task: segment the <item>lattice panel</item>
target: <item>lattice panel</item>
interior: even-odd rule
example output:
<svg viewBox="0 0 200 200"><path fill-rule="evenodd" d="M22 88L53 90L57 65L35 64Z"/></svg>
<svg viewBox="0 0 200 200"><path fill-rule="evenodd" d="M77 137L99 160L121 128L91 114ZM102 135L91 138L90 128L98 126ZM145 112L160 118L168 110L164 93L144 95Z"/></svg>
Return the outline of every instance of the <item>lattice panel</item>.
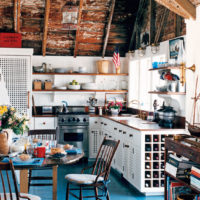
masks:
<svg viewBox="0 0 200 200"><path fill-rule="evenodd" d="M18 110L18 112L22 114L22 113L27 114L28 102L28 95L30 79L30 72L29 74L30 66L30 57L28 56L0 56L0 66L5 80L6 86L10 100L10 104Z"/></svg>

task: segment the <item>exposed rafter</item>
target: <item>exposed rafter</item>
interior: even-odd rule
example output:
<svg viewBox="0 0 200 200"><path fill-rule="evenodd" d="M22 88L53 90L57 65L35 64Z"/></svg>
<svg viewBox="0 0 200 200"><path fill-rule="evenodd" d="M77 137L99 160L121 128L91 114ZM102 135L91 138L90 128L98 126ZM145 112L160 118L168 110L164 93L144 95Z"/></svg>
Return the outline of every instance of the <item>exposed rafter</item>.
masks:
<svg viewBox="0 0 200 200"><path fill-rule="evenodd" d="M102 56L104 58L107 46L109 34L110 33L110 29L111 25L114 12L115 4L115 0L112 0L112 3L110 9L109 17L107 26L106 31L106 36L105 36L103 49Z"/></svg>
<svg viewBox="0 0 200 200"><path fill-rule="evenodd" d="M155 22L156 20L156 16L155 9L156 5L155 0L150 0L150 11L149 13L150 17L149 15L150 23L150 33L149 38L149 42L151 45L154 41L156 26Z"/></svg>
<svg viewBox="0 0 200 200"><path fill-rule="evenodd" d="M17 7L18 3L18 0L14 0L14 7L13 11L14 25L14 31L17 32L17 9L18 5Z"/></svg>
<svg viewBox="0 0 200 200"><path fill-rule="evenodd" d="M196 7L188 0L169 0L171 1L167 0L156 0L156 1L164 6L170 10L183 17L187 19L192 18L192 19L196 19Z"/></svg>
<svg viewBox="0 0 200 200"><path fill-rule="evenodd" d="M48 27L49 18L50 6L50 0L46 0L45 5L45 14L44 23L43 36L42 49L42 53L44 57L46 54L47 39Z"/></svg>
<svg viewBox="0 0 200 200"><path fill-rule="evenodd" d="M17 11L17 31L19 34L20 30L20 24L21 10L21 0L18 0Z"/></svg>
<svg viewBox="0 0 200 200"><path fill-rule="evenodd" d="M79 38L80 26L82 13L83 5L83 0L80 0L79 9L78 17L77 28L76 35L75 44L74 53L74 57L78 56L77 55L77 52L78 48Z"/></svg>
<svg viewBox="0 0 200 200"><path fill-rule="evenodd" d="M164 26L164 23L168 17L169 13L169 9L165 8L164 7L164 11L163 14L161 18L160 24L157 30L155 37L154 44L157 44L159 42L160 36Z"/></svg>
<svg viewBox="0 0 200 200"><path fill-rule="evenodd" d="M146 0L140 0L138 11L136 17L134 24L133 30L129 46L129 50L133 50L133 43L135 39L137 29L139 28L139 23L142 15L143 15L145 8L144 10L145 3L146 5Z"/></svg>
<svg viewBox="0 0 200 200"><path fill-rule="evenodd" d="M180 16L176 14L175 15L175 21L174 19L175 23L175 37L177 37L181 35L181 20L182 22L181 16Z"/></svg>

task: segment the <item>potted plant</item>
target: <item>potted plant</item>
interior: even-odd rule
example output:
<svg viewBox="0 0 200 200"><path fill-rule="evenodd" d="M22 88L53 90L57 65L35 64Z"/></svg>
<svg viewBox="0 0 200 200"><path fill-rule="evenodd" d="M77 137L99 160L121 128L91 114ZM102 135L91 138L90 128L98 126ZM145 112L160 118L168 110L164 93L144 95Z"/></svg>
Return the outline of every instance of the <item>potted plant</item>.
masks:
<svg viewBox="0 0 200 200"><path fill-rule="evenodd" d="M121 102L114 101L116 102L113 101L111 102L110 103L109 101L108 108L111 112L112 115L118 115L120 111L121 111L123 106Z"/></svg>
<svg viewBox="0 0 200 200"><path fill-rule="evenodd" d="M11 145L12 141L13 133L15 133L17 135L24 135L22 134L26 131L28 131L28 124L27 126L28 121L29 121L25 115L22 115L18 114L15 108L9 106L3 105L4 106L0 106L0 148L0 153L5 154L7 154L9 150L9 146Z"/></svg>

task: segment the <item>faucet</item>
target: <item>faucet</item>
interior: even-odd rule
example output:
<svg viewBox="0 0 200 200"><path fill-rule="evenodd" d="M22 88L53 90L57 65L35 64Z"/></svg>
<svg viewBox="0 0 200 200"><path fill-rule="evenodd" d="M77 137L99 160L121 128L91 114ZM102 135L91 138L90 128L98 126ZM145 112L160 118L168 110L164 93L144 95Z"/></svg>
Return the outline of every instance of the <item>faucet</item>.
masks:
<svg viewBox="0 0 200 200"><path fill-rule="evenodd" d="M129 105L132 104L137 104L138 108L137 106L138 111L138 115L136 117L140 118L141 116L141 105L139 100L135 99L133 101L132 99L129 103Z"/></svg>
<svg viewBox="0 0 200 200"><path fill-rule="evenodd" d="M62 101L63 105L63 113L64 113L68 112L68 108L67 110L68 103L66 101Z"/></svg>

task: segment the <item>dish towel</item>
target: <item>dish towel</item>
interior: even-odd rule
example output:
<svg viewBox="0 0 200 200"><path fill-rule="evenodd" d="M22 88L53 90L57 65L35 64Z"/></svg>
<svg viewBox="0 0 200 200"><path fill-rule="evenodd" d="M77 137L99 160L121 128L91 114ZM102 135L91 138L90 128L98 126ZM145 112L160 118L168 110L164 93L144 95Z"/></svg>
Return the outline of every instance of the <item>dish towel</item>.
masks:
<svg viewBox="0 0 200 200"><path fill-rule="evenodd" d="M72 154L82 154L82 149L78 148L74 149L72 149L66 150L67 154L71 155Z"/></svg>

